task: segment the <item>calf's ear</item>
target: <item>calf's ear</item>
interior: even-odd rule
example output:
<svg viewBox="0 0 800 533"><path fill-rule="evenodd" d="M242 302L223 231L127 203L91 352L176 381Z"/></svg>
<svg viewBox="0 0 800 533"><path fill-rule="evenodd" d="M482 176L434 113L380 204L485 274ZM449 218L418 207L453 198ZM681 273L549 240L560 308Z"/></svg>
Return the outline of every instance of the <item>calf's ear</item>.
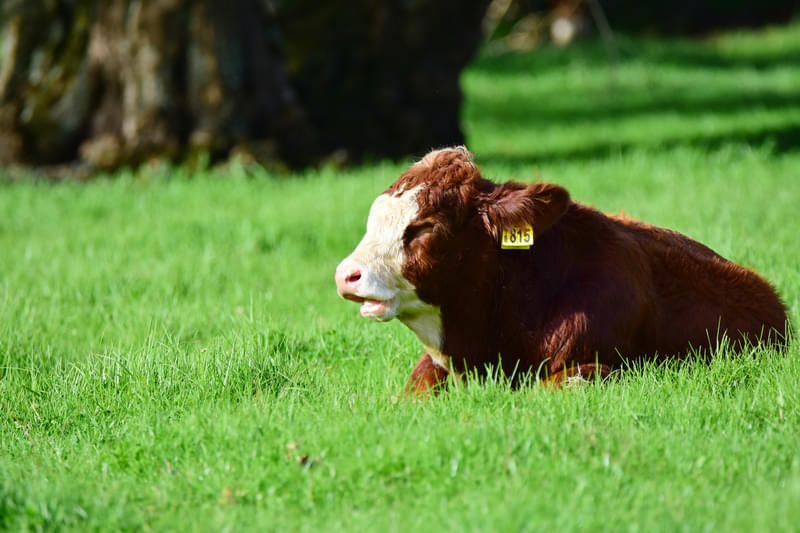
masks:
<svg viewBox="0 0 800 533"><path fill-rule="evenodd" d="M531 224L535 236L539 236L552 226L565 212L570 202L570 196L567 190L560 186L546 183L534 183L524 189L509 183L501 185L489 195L482 211L484 223L489 233L498 239L503 229L523 226L527 224Z"/></svg>

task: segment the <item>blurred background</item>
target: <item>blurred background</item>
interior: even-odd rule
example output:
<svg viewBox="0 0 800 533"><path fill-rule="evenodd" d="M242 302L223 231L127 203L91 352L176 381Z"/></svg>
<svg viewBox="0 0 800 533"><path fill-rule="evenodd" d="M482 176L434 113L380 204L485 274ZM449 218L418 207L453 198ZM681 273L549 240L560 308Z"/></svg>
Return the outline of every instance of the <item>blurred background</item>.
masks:
<svg viewBox="0 0 800 533"><path fill-rule="evenodd" d="M622 113L686 110L691 113L743 105L797 108L799 90L770 84L731 97L724 84L711 89L701 80L687 80L686 72L670 74L669 65L684 65L712 71L724 67L745 67L755 71L800 65L800 47L785 44L798 39L796 31L779 35L782 43L770 48L768 34L748 52L734 45L694 47L691 43L733 29L790 24L800 11L796 1L686 0L643 2L624 0L327 0L0 0L2 51L0 70L0 164L31 165L55 175L83 175L156 160L205 165L235 156L276 170L421 155L432 147L475 142L495 157L515 158L515 150L480 142L480 136L493 127L549 126ZM798 124L771 123L760 130L690 132L690 138L756 136L794 145ZM552 71L578 64L606 69L607 77L588 85L571 73L545 95L536 92L537 75L556 84ZM491 80L505 72L519 74L530 90L492 92ZM560 136L554 147L527 152L531 158L573 156L578 148ZM582 143L577 155L607 151L630 142L623 137ZM638 60L657 61L666 69L657 77L630 69ZM471 82L473 90L466 114L462 89ZM640 138L648 125L638 123L632 136ZM681 78L691 86L692 95L681 94ZM463 69L472 64L473 78L463 80ZM585 138L603 134L588 129Z"/></svg>

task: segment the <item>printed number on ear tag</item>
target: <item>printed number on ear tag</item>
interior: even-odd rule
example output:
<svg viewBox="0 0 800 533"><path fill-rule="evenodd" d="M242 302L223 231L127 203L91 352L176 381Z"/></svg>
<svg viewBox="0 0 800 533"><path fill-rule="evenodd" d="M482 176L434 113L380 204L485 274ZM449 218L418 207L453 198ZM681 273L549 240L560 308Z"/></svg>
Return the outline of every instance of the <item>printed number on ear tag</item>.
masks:
<svg viewBox="0 0 800 533"><path fill-rule="evenodd" d="M534 235L532 227L529 224L521 227L513 227L503 230L502 234L501 245L501 249L528 249L534 244Z"/></svg>

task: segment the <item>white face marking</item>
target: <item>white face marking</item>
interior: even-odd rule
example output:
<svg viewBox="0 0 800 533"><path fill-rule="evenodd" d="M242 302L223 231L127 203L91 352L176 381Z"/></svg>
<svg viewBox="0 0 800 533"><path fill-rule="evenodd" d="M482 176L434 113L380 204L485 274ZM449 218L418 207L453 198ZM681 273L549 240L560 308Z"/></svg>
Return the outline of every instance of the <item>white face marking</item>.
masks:
<svg viewBox="0 0 800 533"><path fill-rule="evenodd" d="M380 321L387 321L397 317L414 331L426 347L437 352L441 349L442 337L441 315L439 309L420 300L413 285L403 277L402 270L405 260L402 238L408 225L418 214L417 196L422 184L394 195L383 194L374 201L368 217L366 233L354 251L345 261L353 261L363 266L357 296L368 300L362 307L362 315Z"/></svg>
<svg viewBox="0 0 800 533"><path fill-rule="evenodd" d="M359 288L359 296L385 301L393 299L399 290L413 290L411 284L402 277L402 268L405 259L402 240L405 229L417 215L418 209L416 198L421 185L394 196L382 194L374 201L368 217L366 233L349 258L366 266Z"/></svg>

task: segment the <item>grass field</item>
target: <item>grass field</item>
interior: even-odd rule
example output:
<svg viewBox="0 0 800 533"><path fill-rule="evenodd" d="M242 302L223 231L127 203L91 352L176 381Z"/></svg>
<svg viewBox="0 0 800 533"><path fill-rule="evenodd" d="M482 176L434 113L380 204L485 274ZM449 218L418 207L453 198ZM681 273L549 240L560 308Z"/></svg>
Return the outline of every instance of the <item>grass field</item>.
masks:
<svg viewBox="0 0 800 533"><path fill-rule="evenodd" d="M335 265L358 243L371 200L394 180L405 164L378 163L344 171L322 170L286 178L235 164L192 174L182 169L154 168L85 184L0 180L0 530L302 530L697 531L794 531L800 520L800 343L794 342L781 354L759 351L740 359L722 353L707 366L649 366L627 372L620 381L559 391L508 388L496 380L455 388L435 400L411 401L396 398L420 352L416 339L400 323L376 324L360 319L356 305L337 298L333 280ZM800 321L800 68L800 25L694 41L619 39L621 61L612 68L596 42L514 56L482 56L464 73L465 127L479 166L492 179L549 180L566 185L577 200L685 232L731 259L759 270L779 288L795 325Z"/></svg>

